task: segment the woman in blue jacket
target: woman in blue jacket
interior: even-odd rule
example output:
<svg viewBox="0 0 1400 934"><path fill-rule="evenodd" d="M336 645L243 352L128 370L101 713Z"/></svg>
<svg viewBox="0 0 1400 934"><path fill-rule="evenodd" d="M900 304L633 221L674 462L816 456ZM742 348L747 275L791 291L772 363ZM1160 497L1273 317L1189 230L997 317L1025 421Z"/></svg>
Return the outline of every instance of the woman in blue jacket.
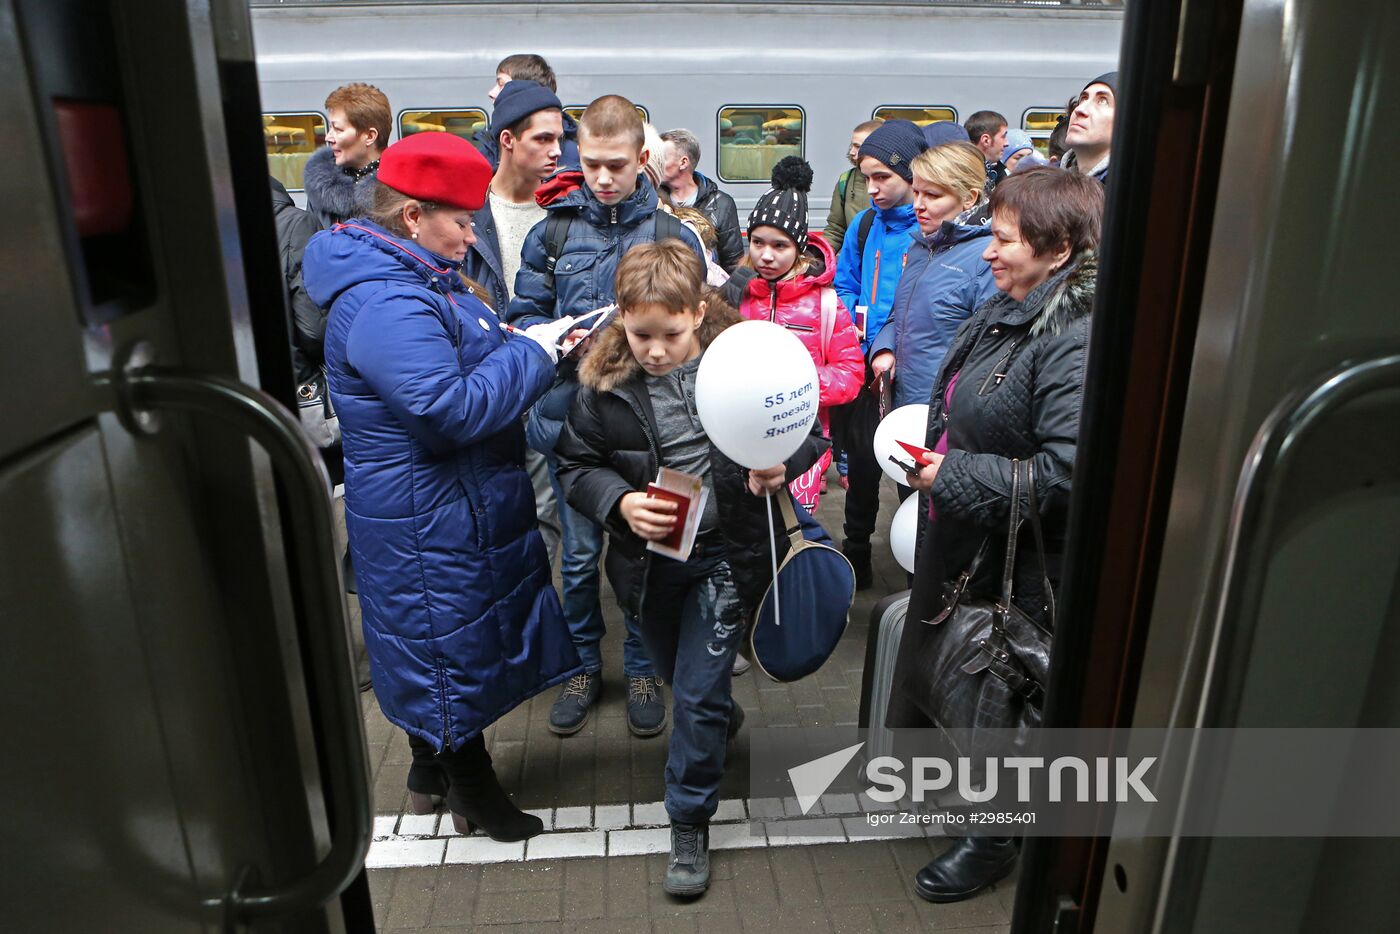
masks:
<svg viewBox="0 0 1400 934"><path fill-rule="evenodd" d="M458 271L473 237L470 214L484 203L491 167L469 143L450 134L416 134L384 151L370 219L355 219L315 235L306 250L303 269L307 290L318 304L330 307L324 349L331 393L343 429L346 520L375 692L386 717L407 732L414 756L407 783L414 813L430 812L434 796L445 796L459 833L478 827L497 840L522 840L542 831L542 821L517 809L497 783L482 730L523 700L570 677L579 667L551 580L544 544L536 528L533 492L525 470L522 414L551 384L557 352L546 335L507 336L495 314Z"/></svg>
<svg viewBox="0 0 1400 934"><path fill-rule="evenodd" d="M890 316L872 345L872 371L891 374L895 406L928 403L939 368L960 325L997 290L989 265L982 257L991 230L965 221L982 210L986 172L981 152L969 143L952 142L928 149L912 161L915 217L919 228L896 293Z"/></svg>

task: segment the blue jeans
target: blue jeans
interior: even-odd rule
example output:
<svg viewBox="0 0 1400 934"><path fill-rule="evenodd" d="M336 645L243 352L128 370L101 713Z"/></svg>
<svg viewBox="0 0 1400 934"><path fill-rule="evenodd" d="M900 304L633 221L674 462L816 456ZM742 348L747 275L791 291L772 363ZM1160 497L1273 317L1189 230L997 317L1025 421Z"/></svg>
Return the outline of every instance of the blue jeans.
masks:
<svg viewBox="0 0 1400 934"><path fill-rule="evenodd" d="M683 563L653 555L643 591L640 617L642 638L659 674L672 687L672 726L665 775L665 807L672 822L705 824L716 811L727 750L728 728L734 704L731 697L732 663L745 631L746 620L721 543L715 535L710 542L698 541L688 561Z"/></svg>
<svg viewBox="0 0 1400 934"><path fill-rule="evenodd" d="M606 629L600 601L601 587L601 559L604 535L603 528L568 505L557 478L555 461L551 458L549 464L549 477L555 491L562 534L561 572L563 613L575 647L586 672L597 673L602 667L600 644ZM623 649L623 667L628 678L654 676L654 669L643 647L635 617L625 613L624 619L626 632Z"/></svg>

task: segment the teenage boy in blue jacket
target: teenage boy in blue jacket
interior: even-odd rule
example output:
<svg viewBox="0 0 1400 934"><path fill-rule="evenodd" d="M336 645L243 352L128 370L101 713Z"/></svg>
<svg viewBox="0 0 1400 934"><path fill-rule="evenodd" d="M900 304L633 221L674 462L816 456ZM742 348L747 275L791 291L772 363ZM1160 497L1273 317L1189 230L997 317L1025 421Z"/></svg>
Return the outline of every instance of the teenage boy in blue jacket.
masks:
<svg viewBox="0 0 1400 934"><path fill-rule="evenodd" d="M860 146L858 167L865 178L872 206L854 217L846 231L833 284L842 303L853 311L867 358L867 387L837 418L843 447L847 453L849 489L846 496L843 551L855 569L858 589L868 589L873 583L870 540L878 514L880 481L883 474L873 454L873 437L880 418L879 386L869 365L870 349L889 316L910 246L918 229L914 213L911 162L928 146L920 128L908 120L890 120L875 129Z"/></svg>
<svg viewBox="0 0 1400 934"><path fill-rule="evenodd" d="M642 121L632 102L618 95L607 95L592 102L580 118L578 139L582 172L562 172L550 179L536 194L548 215L527 234L507 319L519 327L586 313L614 301L616 269L621 258L632 246L657 240L657 193L642 170L648 158ZM551 709L549 728L558 735L572 735L582 729L602 690L600 641L605 631L600 599L603 530L595 522L567 505L559 486L554 448L578 387L576 362L565 360L554 386L530 412L530 445L548 457L564 533L561 567L563 609L585 671L567 681ZM643 647L635 616L626 614L623 666L629 685L627 708L628 727L636 736L655 736L665 728L666 710L654 668ZM703 263L705 253L695 236L667 216L666 233L684 242ZM550 218L556 214L565 221L557 255L550 257ZM586 345L575 357L588 352Z"/></svg>

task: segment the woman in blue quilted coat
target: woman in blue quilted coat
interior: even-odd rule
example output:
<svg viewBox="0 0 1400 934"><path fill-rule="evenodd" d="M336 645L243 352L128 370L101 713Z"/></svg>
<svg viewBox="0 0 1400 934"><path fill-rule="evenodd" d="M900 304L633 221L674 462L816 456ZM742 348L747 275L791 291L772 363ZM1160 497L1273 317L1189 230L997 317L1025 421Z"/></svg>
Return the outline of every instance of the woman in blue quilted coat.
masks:
<svg viewBox="0 0 1400 934"><path fill-rule="evenodd" d="M541 832L541 821L516 809L497 781L481 734L486 727L528 697L573 675L579 666L552 583L524 461L523 412L551 385L557 353L549 337L511 336L458 270L473 237L470 214L484 203L491 168L469 143L450 134L417 134L386 149L381 161L372 215L316 234L306 250L303 270L307 291L329 314L324 348L331 393L341 423L345 455L346 520L375 692L386 717L407 732L414 756L407 783L414 813L427 813L443 795L460 833L479 827L497 840L520 840Z"/></svg>

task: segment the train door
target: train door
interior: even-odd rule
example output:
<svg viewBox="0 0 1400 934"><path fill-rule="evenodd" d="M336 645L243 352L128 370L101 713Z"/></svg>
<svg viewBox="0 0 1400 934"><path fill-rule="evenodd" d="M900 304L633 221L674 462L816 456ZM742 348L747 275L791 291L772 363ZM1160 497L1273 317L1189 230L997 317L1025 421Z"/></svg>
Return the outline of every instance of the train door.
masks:
<svg viewBox="0 0 1400 934"><path fill-rule="evenodd" d="M1387 166L1400 141L1400 10L1394 3L1186 3L1131 4L1126 18L1114 168L1076 491L1094 489L1073 506L1078 545L1062 605L1070 625L1056 636L1055 685L1045 719L1050 726L1400 728L1395 672L1400 648L1400 317L1396 317L1392 223L1400 182ZM1100 838L1027 840L1016 914L1017 930L1190 931L1380 931L1400 925L1394 878L1400 847L1396 839L1165 837L1138 840L1116 834L1112 813L1104 812ZM1210 807L1215 789L1182 744L1161 749L1161 768L1190 776L1188 807ZM1338 782L1297 807L1319 809L1376 777L1351 774L1340 760L1323 770Z"/></svg>
<svg viewBox="0 0 1400 934"><path fill-rule="evenodd" d="M361 874L370 821L363 730L349 659L326 476L289 415L255 387L270 367L290 384L285 316L278 299L268 187L255 138L235 155L229 135L258 129L246 10L230 3L164 2L133 4L3 0L0 4L0 127L5 139L0 195L7 217L0 234L0 601L5 623L0 679L12 740L0 766L5 832L0 837L0 901L7 930L222 930L247 923L271 930L359 930L371 923Z"/></svg>

